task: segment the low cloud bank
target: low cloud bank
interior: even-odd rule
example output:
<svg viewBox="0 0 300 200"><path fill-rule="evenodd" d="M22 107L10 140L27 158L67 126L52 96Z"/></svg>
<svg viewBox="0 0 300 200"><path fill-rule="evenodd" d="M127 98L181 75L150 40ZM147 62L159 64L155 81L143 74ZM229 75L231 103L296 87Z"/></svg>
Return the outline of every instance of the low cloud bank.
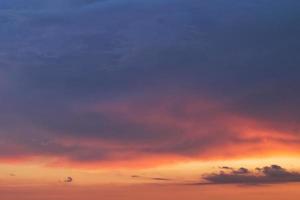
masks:
<svg viewBox="0 0 300 200"><path fill-rule="evenodd" d="M272 165L270 166L266 166L261 168L259 167L255 168L255 170L250 170L246 168L242 167L238 169L233 168L225 166L220 168L221 170L217 173L207 174L203 176L204 180L211 184L272 184L279 183L296 182L300 182L300 172L290 171L278 165Z"/></svg>

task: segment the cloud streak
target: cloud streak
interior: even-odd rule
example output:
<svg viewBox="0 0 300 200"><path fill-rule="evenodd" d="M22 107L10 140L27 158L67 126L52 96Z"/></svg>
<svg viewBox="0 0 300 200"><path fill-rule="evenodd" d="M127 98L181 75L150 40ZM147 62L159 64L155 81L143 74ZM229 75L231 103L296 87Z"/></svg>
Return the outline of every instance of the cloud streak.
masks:
<svg viewBox="0 0 300 200"><path fill-rule="evenodd" d="M172 181L172 179L159 177L151 177L136 175L132 175L131 178L138 179L150 180L157 181Z"/></svg>

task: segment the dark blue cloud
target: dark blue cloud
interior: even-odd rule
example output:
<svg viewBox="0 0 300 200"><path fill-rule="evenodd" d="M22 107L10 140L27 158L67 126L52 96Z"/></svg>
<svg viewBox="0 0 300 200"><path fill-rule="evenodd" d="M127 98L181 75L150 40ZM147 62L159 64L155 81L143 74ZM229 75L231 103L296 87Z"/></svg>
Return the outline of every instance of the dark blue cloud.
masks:
<svg viewBox="0 0 300 200"><path fill-rule="evenodd" d="M276 2L269 0L254 1L220 0L185 0L142 1L132 0L46 0L42 1L2 0L0 4L0 111L0 134L12 138L29 135L57 138L61 135L115 140L119 142L151 142L181 136L182 130L166 125L152 127L151 123L138 123L134 120L108 115L108 113L74 112L74 106L82 107L91 104L141 99L158 99L163 98L164 94L171 94L175 97L188 98L190 94L208 97L224 105L224 109L251 118L258 119L274 129L288 131L297 134L299 129L300 99L298 92L299 87L300 61L298 54L300 47L299 1L291 0ZM195 141L184 141L165 147L159 147L147 150L153 152L157 151L192 152L200 147L241 140L228 130L219 131L222 126L205 137ZM169 103L174 107L174 102Z"/></svg>

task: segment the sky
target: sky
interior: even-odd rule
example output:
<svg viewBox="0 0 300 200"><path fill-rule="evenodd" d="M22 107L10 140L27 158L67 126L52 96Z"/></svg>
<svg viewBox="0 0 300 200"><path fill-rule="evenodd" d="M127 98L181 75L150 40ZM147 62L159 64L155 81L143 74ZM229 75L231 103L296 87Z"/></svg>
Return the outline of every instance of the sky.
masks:
<svg viewBox="0 0 300 200"><path fill-rule="evenodd" d="M300 65L300 1L293 0L108 0L0 0L0 193L6 200L23 199L62 199L82 200L87 192L92 200L104 195L106 200L147 199L218 199L222 197L235 200L245 199L297 199L300 180L300 110L299 105Z"/></svg>

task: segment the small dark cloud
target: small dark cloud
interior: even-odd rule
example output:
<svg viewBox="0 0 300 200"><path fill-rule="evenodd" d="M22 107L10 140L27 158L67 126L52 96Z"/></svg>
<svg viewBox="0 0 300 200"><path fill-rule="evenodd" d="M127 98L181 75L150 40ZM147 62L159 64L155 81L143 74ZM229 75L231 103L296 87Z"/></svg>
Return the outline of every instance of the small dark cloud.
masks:
<svg viewBox="0 0 300 200"><path fill-rule="evenodd" d="M220 169L225 169L226 171L222 170L217 173L213 173L202 176L208 183L213 184L248 184L252 185L263 184L272 184L279 183L296 182L300 182L300 173L298 172L290 171L278 165L270 165L272 166L267 166L260 168L256 168L252 171L246 168L242 167L238 169L227 167L223 167Z"/></svg>
<svg viewBox="0 0 300 200"><path fill-rule="evenodd" d="M13 173L11 173L10 172L9 176L13 177L17 175Z"/></svg>
<svg viewBox="0 0 300 200"><path fill-rule="evenodd" d="M140 176L136 175L132 175L131 178L140 178Z"/></svg>
<svg viewBox="0 0 300 200"><path fill-rule="evenodd" d="M132 175L131 178L137 178L149 180L162 181L171 181L171 179L159 177L149 177L136 175Z"/></svg>
<svg viewBox="0 0 300 200"><path fill-rule="evenodd" d="M250 171L246 168L242 167L237 170L233 170L233 173L236 174L248 174L249 172Z"/></svg>
<svg viewBox="0 0 300 200"><path fill-rule="evenodd" d="M69 183L73 182L73 178L71 177L67 177L64 181L65 183Z"/></svg>
<svg viewBox="0 0 300 200"><path fill-rule="evenodd" d="M163 181L170 181L172 179L164 178L154 177L156 178L152 178L152 180Z"/></svg>
<svg viewBox="0 0 300 200"><path fill-rule="evenodd" d="M235 169L231 167L225 166L221 166L223 167L218 167L222 170L219 172L224 174L225 172L223 171L229 171L233 174L245 174L249 173L249 170L246 168L242 167L238 169Z"/></svg>
<svg viewBox="0 0 300 200"><path fill-rule="evenodd" d="M223 166L218 168L226 170L232 170L234 168L226 166Z"/></svg>

